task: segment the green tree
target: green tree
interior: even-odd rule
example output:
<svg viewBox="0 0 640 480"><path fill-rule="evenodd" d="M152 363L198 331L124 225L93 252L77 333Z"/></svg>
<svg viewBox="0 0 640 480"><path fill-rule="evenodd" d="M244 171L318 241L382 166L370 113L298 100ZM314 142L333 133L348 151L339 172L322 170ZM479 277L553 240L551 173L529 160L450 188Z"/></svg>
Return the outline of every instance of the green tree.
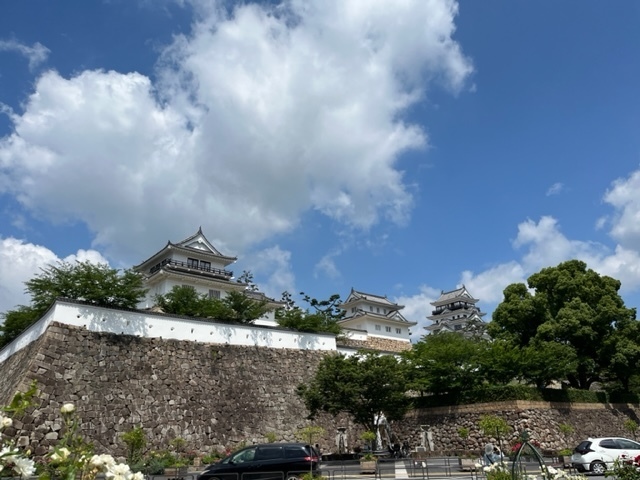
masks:
<svg viewBox="0 0 640 480"><path fill-rule="evenodd" d="M543 389L548 386L554 381L560 379L565 378L570 374L576 371L577 363L576 351L570 346L562 343L539 340L534 338L529 345L519 350L519 359L518 363L520 371L519 378L524 381L534 385L539 389Z"/></svg>
<svg viewBox="0 0 640 480"><path fill-rule="evenodd" d="M618 324L625 324L635 320L635 309L626 308L619 294L620 282L608 276L602 276L588 268L583 261L571 260L542 270L528 278L528 288L522 284L512 284L504 290L504 300L496 309L488 329L491 336L509 341L516 347L527 347L539 342L556 343L570 347L575 359L575 368L565 376L573 388L588 389L594 381L600 380L610 363L606 346L612 340Z"/></svg>
<svg viewBox="0 0 640 480"><path fill-rule="evenodd" d="M302 292L303 300L308 303L309 308L303 309L296 305L290 293L285 291L282 295L282 301L286 306L277 310L275 315L278 325L302 332L317 333L328 333L336 335L340 334L342 330L340 326L337 322L344 317L345 312L339 309L340 299L340 295L336 294L332 295L326 300L319 300L310 297Z"/></svg>
<svg viewBox="0 0 640 480"><path fill-rule="evenodd" d="M8 311L2 315L4 321L0 328L0 347L10 342L44 314L57 298L65 298L79 300L99 306L121 308L136 308L137 304L143 299L146 292L142 277L137 273L131 270L120 271L105 264L94 264L87 262L78 262L72 263L60 262L42 269L40 274L25 283L27 292L31 298L31 303L27 306L22 305L13 310Z"/></svg>
<svg viewBox="0 0 640 480"><path fill-rule="evenodd" d="M411 390L423 393L441 394L449 392L454 392L474 387L482 382L482 378L479 373L481 366L481 353L485 347L485 342L480 342L454 332L446 332L433 335L426 335L407 352L403 356L409 363L408 374L409 386Z"/></svg>
<svg viewBox="0 0 640 480"><path fill-rule="evenodd" d="M409 400L405 393L405 378L401 364L394 356L377 354L370 352L360 352L349 357L339 354L326 356L320 363L313 378L309 382L298 387L298 393L304 401L312 418L321 410L334 415L345 412L351 415L355 422L362 426L368 431L376 431L382 414L390 421L402 419L409 406Z"/></svg>
<svg viewBox="0 0 640 480"><path fill-rule="evenodd" d="M211 318L223 322L248 324L265 315L268 311L267 301L263 300L255 300L244 292L230 291L221 299L210 298L205 294L200 294L191 286L182 285L173 287L169 293L157 296L155 300L157 305L166 313L203 318Z"/></svg>

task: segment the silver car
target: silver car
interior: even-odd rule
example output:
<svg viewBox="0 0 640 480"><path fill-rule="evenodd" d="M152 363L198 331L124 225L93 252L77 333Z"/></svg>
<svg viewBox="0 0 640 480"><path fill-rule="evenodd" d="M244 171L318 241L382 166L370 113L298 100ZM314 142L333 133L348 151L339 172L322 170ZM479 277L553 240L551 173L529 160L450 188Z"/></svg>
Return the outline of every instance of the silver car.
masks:
<svg viewBox="0 0 640 480"><path fill-rule="evenodd" d="M615 460L622 458L626 458L632 460L640 455L640 443L625 438L615 437L605 437L601 438L590 438L580 443L574 450L571 460L574 467L580 472L590 471L595 474L602 475L609 468L611 468Z"/></svg>

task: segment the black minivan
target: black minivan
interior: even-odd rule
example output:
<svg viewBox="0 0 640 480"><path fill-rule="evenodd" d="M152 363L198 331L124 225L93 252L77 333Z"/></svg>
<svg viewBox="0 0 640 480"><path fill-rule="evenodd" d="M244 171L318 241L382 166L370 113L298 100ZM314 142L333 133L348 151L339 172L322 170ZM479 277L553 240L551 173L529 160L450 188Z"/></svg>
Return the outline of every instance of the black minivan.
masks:
<svg viewBox="0 0 640 480"><path fill-rule="evenodd" d="M198 476L198 480L297 480L306 473L317 473L320 463L320 455L312 445L301 443L268 443L249 446L231 454L217 463L207 466L203 472Z"/></svg>

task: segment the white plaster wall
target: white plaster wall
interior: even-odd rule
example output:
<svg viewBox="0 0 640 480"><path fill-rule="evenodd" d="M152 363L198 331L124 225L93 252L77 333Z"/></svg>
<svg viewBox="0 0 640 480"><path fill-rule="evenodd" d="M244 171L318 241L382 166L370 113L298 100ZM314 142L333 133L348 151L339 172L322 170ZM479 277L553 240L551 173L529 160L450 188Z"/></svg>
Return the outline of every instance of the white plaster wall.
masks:
<svg viewBox="0 0 640 480"><path fill-rule="evenodd" d="M130 312L73 303L59 299L45 315L10 344L0 351L0 363L41 336L52 321L85 328L91 331L133 335L148 338L161 338L208 343L281 348L323 350L336 350L336 344L334 335L313 334L303 333L265 327L212 323L200 320L175 318L144 312Z"/></svg>

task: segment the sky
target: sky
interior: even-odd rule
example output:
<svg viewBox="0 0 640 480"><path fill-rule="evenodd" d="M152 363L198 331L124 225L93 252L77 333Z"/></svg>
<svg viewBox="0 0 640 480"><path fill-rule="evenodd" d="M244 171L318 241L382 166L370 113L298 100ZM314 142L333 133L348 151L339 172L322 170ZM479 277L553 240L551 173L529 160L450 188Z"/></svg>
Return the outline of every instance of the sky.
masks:
<svg viewBox="0 0 640 480"><path fill-rule="evenodd" d="M177 242L201 229L222 254L239 257L232 268L236 276L248 269L263 292L279 300L282 292L304 292L320 300L338 292L344 300L352 289L382 295L404 306L404 317L417 322L412 339L421 337L438 294L465 285L489 320L507 285L523 281L541 269L574 258L622 282L621 295L629 308L640 305L640 3L634 0L607 2L584 0L517 2L510 0L351 0L239 2L208 0L69 0L65 2L28 0L0 5L0 312L28 302L23 283L58 260L105 262L115 268L130 268L172 241Z"/></svg>

